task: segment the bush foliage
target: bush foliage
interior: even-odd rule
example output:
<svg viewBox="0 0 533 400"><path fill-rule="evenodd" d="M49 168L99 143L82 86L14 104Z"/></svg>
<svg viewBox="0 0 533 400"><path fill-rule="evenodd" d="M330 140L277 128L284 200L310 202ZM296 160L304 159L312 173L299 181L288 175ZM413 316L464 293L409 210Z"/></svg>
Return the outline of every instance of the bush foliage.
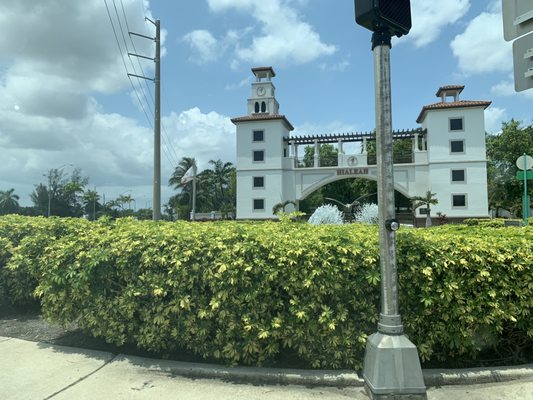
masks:
<svg viewBox="0 0 533 400"><path fill-rule="evenodd" d="M0 218L0 288L11 300L25 302L34 294L41 302L43 314L47 319L65 324L74 321L85 330L114 344L132 343L142 348L165 353L181 347L227 363L264 364L287 352L295 353L314 368L360 368L367 336L375 331L379 309L379 256L377 227L357 224L315 226L301 223L273 222L246 224L235 222L195 223L172 223L129 220L87 222L75 219L50 219L8 216ZM487 346L506 347L519 355L522 348L532 344L533 326L531 311L533 304L533 229L454 226L448 225L427 230L400 230L398 236L398 263L401 310L407 334L418 347L422 360L474 356Z"/></svg>

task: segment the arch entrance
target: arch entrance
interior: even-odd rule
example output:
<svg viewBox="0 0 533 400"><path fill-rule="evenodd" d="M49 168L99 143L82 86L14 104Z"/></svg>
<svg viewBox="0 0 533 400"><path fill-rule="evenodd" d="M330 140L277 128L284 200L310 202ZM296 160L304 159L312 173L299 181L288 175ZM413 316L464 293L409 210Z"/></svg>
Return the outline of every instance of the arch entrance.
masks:
<svg viewBox="0 0 533 400"><path fill-rule="evenodd" d="M320 187L345 178L361 178L377 180L375 149L375 138L373 132L298 136L290 135L294 128L286 117L279 113L279 105L275 96L276 89L272 81L276 75L272 67L251 68L256 80L251 85L251 94L247 101L247 115L231 119L236 126L237 162L237 219L274 219L273 208L277 204L304 199ZM440 102L423 106L416 122L420 124L420 128L393 132L394 143L394 181L396 191L407 197L421 196L429 190L437 195L438 205L433 211L447 215L450 220L488 216L487 180L484 117L484 111L491 103L487 101L460 100L459 95L465 87L461 85L441 86L436 94ZM417 209L417 218L423 219L422 210ZM328 147L335 150L326 155Z"/></svg>

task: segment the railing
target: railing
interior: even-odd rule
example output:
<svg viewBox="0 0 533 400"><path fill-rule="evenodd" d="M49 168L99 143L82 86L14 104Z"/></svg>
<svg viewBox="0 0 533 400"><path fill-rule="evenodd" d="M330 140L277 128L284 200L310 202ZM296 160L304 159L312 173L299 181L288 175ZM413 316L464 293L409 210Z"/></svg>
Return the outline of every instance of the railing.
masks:
<svg viewBox="0 0 533 400"><path fill-rule="evenodd" d="M310 158L299 157L294 159L294 168L314 168L314 158L310 159ZM319 160L319 167L338 167L338 156L328 158L323 158Z"/></svg>
<svg viewBox="0 0 533 400"><path fill-rule="evenodd" d="M414 157L412 152L408 152L410 153L394 153L393 156L393 163L396 164L404 164L413 163L414 161ZM368 156L367 161L368 165L376 165L377 161L377 156L374 154L368 154Z"/></svg>
<svg viewBox="0 0 533 400"><path fill-rule="evenodd" d="M346 163L346 157L349 155L343 155L345 161L343 161L343 165L339 165L338 156L325 158L320 159L319 163L319 167L336 167L340 166L345 167L349 167L353 165ZM414 155L411 151L407 153L393 153L393 160L394 164L407 164L414 163ZM314 158L298 157L300 158L294 158L294 168L314 168ZM366 157L366 165L376 165L376 154L368 154ZM361 166L364 161L359 161L361 164L360 165L356 164L355 165ZM361 159L361 155L359 155L358 159Z"/></svg>

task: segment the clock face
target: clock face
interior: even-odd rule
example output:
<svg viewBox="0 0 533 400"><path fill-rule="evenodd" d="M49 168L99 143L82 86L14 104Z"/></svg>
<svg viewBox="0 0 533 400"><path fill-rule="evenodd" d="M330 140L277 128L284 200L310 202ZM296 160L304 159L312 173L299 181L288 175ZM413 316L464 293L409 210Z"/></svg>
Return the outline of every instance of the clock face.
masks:
<svg viewBox="0 0 533 400"><path fill-rule="evenodd" d="M257 95L260 96L264 96L266 91L265 92L265 88L262 86L261 86L257 88Z"/></svg>

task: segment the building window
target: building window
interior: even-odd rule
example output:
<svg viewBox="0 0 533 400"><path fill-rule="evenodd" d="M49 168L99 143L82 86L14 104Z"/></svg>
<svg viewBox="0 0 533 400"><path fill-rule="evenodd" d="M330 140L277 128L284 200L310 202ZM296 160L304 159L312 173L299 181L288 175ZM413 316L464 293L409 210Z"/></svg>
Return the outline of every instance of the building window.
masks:
<svg viewBox="0 0 533 400"><path fill-rule="evenodd" d="M255 130L257 131L253 131L253 142L263 142L264 140L264 131L260 130Z"/></svg>
<svg viewBox="0 0 533 400"><path fill-rule="evenodd" d="M256 162L263 162L265 161L264 150L255 150L257 151L253 151L253 161Z"/></svg>
<svg viewBox="0 0 533 400"><path fill-rule="evenodd" d="M260 108L259 103L260 102L255 102L255 104L254 109L255 113L259 113Z"/></svg>
<svg viewBox="0 0 533 400"><path fill-rule="evenodd" d="M449 130L452 131L462 131L464 130L463 125L463 119L462 117L460 118L450 118L449 121Z"/></svg>
<svg viewBox="0 0 533 400"><path fill-rule="evenodd" d="M263 101L261 104L261 112L264 113L266 112L266 103Z"/></svg>
<svg viewBox="0 0 533 400"><path fill-rule="evenodd" d="M265 200L263 199L253 199L253 210L256 211L264 211L265 209Z"/></svg>
<svg viewBox="0 0 533 400"><path fill-rule="evenodd" d="M451 179L452 183L463 183L467 180L465 179L466 173L465 169L452 169L451 172Z"/></svg>
<svg viewBox="0 0 533 400"><path fill-rule="evenodd" d="M452 207L455 208L466 208L467 204L467 195L465 194L453 194L452 197Z"/></svg>
<svg viewBox="0 0 533 400"><path fill-rule="evenodd" d="M422 215L427 215L428 213L428 209L426 207L423 207L419 208L419 214Z"/></svg>
<svg viewBox="0 0 533 400"><path fill-rule="evenodd" d="M264 188L265 184L265 178L262 176L256 176L254 177L253 178L253 188Z"/></svg>
<svg viewBox="0 0 533 400"><path fill-rule="evenodd" d="M464 153L464 140L451 140L450 143L450 152L453 153Z"/></svg>

